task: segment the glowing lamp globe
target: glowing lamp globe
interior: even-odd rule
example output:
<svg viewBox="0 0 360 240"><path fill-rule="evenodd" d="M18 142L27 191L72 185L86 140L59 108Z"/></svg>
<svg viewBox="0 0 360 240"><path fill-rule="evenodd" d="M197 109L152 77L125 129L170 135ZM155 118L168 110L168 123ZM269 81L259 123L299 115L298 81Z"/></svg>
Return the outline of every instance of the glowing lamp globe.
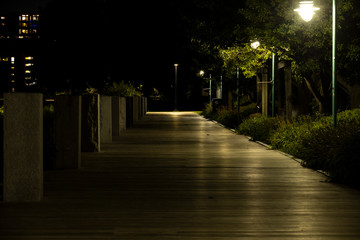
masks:
<svg viewBox="0 0 360 240"><path fill-rule="evenodd" d="M320 10L320 8L316 7L314 7L313 1L303 1L301 2L300 3L300 8L293 10L297 12L298 12L300 16L301 16L303 20L307 22L311 21L316 11Z"/></svg>

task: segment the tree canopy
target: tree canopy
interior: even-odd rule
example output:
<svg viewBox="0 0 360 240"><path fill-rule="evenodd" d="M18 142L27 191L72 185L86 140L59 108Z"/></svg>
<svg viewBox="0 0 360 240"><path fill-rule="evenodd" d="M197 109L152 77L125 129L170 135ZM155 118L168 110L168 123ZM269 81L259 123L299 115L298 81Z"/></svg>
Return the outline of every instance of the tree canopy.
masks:
<svg viewBox="0 0 360 240"><path fill-rule="evenodd" d="M332 25L332 4L326 0L320 0L313 2L321 10L316 12L312 21L304 22L294 10L299 7L299 1L265 0L247 0L236 10L238 22L232 25L233 30L229 41L225 44L218 40L216 48L223 62L223 71L233 74L235 68L239 67L245 77L250 78L261 68L265 66L267 59L271 56L270 52L275 53L278 60L291 60L293 72L296 80L305 82L317 103L321 112L330 112L331 69ZM338 34L337 49L337 68L342 87L347 91L352 91L345 87L358 82L360 70L356 67L360 54L359 39L359 12L360 2L353 0L338 0L337 10L337 30ZM256 50L250 49L250 42L253 38L261 42L261 47ZM218 35L227 34L232 31L224 31Z"/></svg>

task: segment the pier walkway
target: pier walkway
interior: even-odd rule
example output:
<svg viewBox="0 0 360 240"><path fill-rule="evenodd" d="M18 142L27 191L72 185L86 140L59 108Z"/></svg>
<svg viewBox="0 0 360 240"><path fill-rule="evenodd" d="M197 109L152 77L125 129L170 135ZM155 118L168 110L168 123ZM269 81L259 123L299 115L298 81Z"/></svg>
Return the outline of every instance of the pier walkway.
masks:
<svg viewBox="0 0 360 240"><path fill-rule="evenodd" d="M333 240L360 239L360 192L344 186L329 183L324 175L303 167L297 162L278 152L270 150L197 115L189 112L176 113L149 113L121 136L113 139L113 143L103 145L101 153L83 153L82 158L82 166L81 170L47 171L44 176L45 189L43 201L36 203L0 203L0 240L17 239L50 240L55 239L70 240L75 239L172 240L245 240L250 239L283 240L308 240L312 239Z"/></svg>

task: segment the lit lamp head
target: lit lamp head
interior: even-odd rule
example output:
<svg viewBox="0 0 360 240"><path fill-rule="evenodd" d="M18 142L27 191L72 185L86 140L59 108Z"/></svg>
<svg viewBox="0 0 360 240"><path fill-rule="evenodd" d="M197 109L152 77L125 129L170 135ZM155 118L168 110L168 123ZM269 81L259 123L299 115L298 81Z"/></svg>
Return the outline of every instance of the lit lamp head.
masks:
<svg viewBox="0 0 360 240"><path fill-rule="evenodd" d="M253 49L257 49L260 45L260 42L256 40L252 41L250 45Z"/></svg>
<svg viewBox="0 0 360 240"><path fill-rule="evenodd" d="M313 1L304 1L300 2L300 8L293 10L297 12L298 12L300 16L301 16L304 21L308 22L312 20L313 16L315 13L315 11L320 10L320 8L314 7Z"/></svg>
<svg viewBox="0 0 360 240"><path fill-rule="evenodd" d="M202 69L199 73L200 76L203 77L205 73Z"/></svg>

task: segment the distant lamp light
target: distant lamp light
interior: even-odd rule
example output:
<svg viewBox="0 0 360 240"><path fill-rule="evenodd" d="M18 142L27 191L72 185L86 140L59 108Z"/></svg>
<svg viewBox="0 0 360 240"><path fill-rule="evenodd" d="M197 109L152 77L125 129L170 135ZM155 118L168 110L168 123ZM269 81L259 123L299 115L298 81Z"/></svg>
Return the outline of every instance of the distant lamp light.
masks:
<svg viewBox="0 0 360 240"><path fill-rule="evenodd" d="M320 10L320 8L316 7L314 7L313 1L303 1L301 2L300 3L300 8L293 10L297 12L298 12L300 16L301 16L303 20L307 22L311 21L316 11Z"/></svg>
<svg viewBox="0 0 360 240"><path fill-rule="evenodd" d="M252 41L250 45L253 49L257 49L260 45L260 42L256 40Z"/></svg>
<svg viewBox="0 0 360 240"><path fill-rule="evenodd" d="M203 77L205 73L202 69L199 73L200 77Z"/></svg>

